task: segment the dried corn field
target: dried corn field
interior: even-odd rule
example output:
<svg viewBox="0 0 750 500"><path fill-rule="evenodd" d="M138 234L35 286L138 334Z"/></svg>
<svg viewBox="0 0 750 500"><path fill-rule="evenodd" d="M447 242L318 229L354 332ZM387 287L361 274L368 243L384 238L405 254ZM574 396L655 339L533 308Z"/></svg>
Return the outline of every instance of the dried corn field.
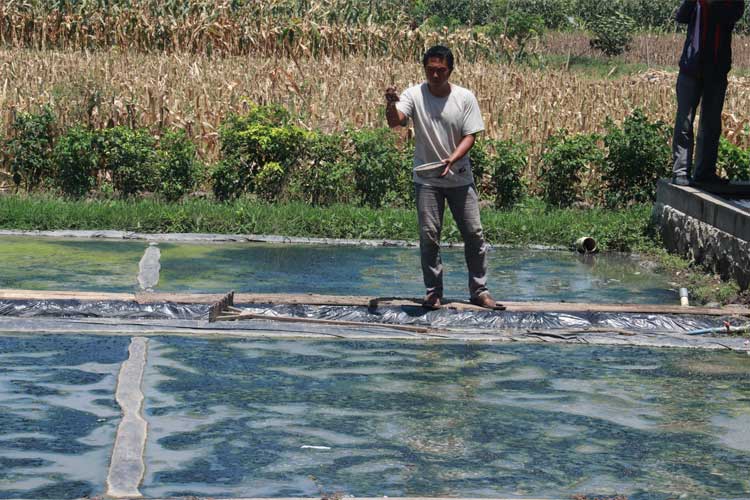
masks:
<svg viewBox="0 0 750 500"><path fill-rule="evenodd" d="M629 50L611 64L617 64L621 62L641 64L651 67L676 67L685 38L684 33L643 33L635 36ZM581 32L552 32L545 35L543 42L539 49L541 53L548 55L556 55L566 57L601 57L601 53L590 46L588 34ZM734 68L739 69L750 69L750 36L744 35L735 35L733 39L733 52Z"/></svg>
<svg viewBox="0 0 750 500"><path fill-rule="evenodd" d="M393 83L400 88L422 80L419 64L359 57L328 59L271 59L252 57L231 57L216 59L196 55L137 54L115 50L92 52L40 52L16 49L0 51L0 103L2 130L6 130L15 112L34 110L45 104L51 105L63 126L82 122L98 128L119 124L149 127L155 132L168 127L183 127L197 143L205 160L215 159L218 153L218 128L227 114L244 111L246 101L283 104L300 116L300 124L309 129L332 131L353 127L384 126L382 90ZM531 143L533 153L538 153L545 138L560 127L572 132L601 131L607 116L619 121L639 105L652 117L671 122L674 112L674 74L653 72L616 79L593 79L567 71L534 70L519 66L466 62L457 67L453 80L476 91L491 138L511 138ZM725 107L726 134L747 147L747 137L736 134L750 122L750 78L733 78Z"/></svg>
<svg viewBox="0 0 750 500"><path fill-rule="evenodd" d="M163 3L145 0L132 2L115 2L108 6L86 2L60 9L42 5L35 9L29 4L16 2L0 2L0 47L45 50L96 50L114 47L129 51L203 54L209 56L313 57L384 56L405 60L419 57L424 50L440 40L451 45L461 57L472 60L502 54L510 43L503 37L492 37L463 28L451 32L420 29L401 14L387 21L377 22L378 10L372 1L360 13L348 0L327 0L301 3L307 7L289 11L284 0L239 3L225 0L214 2L202 0ZM386 6L399 12L395 0L387 0Z"/></svg>

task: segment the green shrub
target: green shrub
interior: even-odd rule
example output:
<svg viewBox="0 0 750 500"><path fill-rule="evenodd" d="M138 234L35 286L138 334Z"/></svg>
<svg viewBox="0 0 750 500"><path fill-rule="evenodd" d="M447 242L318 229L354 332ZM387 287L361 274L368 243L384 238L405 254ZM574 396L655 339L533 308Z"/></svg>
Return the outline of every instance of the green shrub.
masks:
<svg viewBox="0 0 750 500"><path fill-rule="evenodd" d="M221 125L220 134L222 160L212 174L215 197L221 200L235 198L245 193L254 193L256 189L256 177L267 163L277 163L286 174L297 163L305 147L305 131L289 123L289 114L284 110L276 106L253 106L248 113L242 116L231 116ZM264 178L264 196L268 194L268 182L277 177L270 175L271 171L278 173L278 168L270 167Z"/></svg>
<svg viewBox="0 0 750 500"><path fill-rule="evenodd" d="M574 15L577 17L587 25L599 17L605 16L612 11L622 9L622 4L621 0L609 0L605 1L597 0L575 0Z"/></svg>
<svg viewBox="0 0 750 500"><path fill-rule="evenodd" d="M57 168L56 175L56 185L66 194L73 197L83 197L95 187L101 158L101 150L99 142L100 136L84 127L76 126L67 130L58 140L54 149L54 160Z"/></svg>
<svg viewBox="0 0 750 500"><path fill-rule="evenodd" d="M155 160L155 164L159 179L157 191L168 201L175 201L193 190L197 183L198 165L195 146L183 130L175 130L166 133L160 140Z"/></svg>
<svg viewBox="0 0 750 500"><path fill-rule="evenodd" d="M278 162L272 161L264 164L258 172L255 181L255 191L259 198L269 202L277 200L282 191L284 180L286 176L286 170L284 166Z"/></svg>
<svg viewBox="0 0 750 500"><path fill-rule="evenodd" d="M252 103L247 103L247 110L244 114L232 116L231 121L235 124L235 128L245 128L252 124L260 124L270 126L283 126L291 124L292 115L285 107L276 104L260 105Z"/></svg>
<svg viewBox="0 0 750 500"><path fill-rule="evenodd" d="M385 128L350 131L348 135L353 149L352 164L356 189L363 202L372 207L379 207L385 205L405 205L413 199L412 164L411 148L399 149L395 134L390 130Z"/></svg>
<svg viewBox="0 0 750 500"><path fill-rule="evenodd" d="M492 185L491 172L491 159L490 144L492 141L479 136L469 153L473 177L480 199L494 200L494 189Z"/></svg>
<svg viewBox="0 0 750 500"><path fill-rule="evenodd" d="M488 22L493 11L492 6L492 0L416 0L412 9L413 16L424 21L429 19L430 24L441 21L452 24L477 25L482 25Z"/></svg>
<svg viewBox="0 0 750 500"><path fill-rule="evenodd" d="M209 176L214 196L219 200L223 201L239 197L244 192L247 190L245 181L241 176L240 171L232 164L222 160L217 163L210 169Z"/></svg>
<svg viewBox="0 0 750 500"><path fill-rule="evenodd" d="M111 175L113 188L122 196L131 196L148 191L154 192L158 187L158 174L156 158L156 140L147 129L133 129L123 126L118 126L104 131L102 143L102 160L103 170Z"/></svg>
<svg viewBox="0 0 750 500"><path fill-rule="evenodd" d="M5 144L5 164L17 188L23 185L26 191L31 191L39 186L42 181L53 178L54 166L53 158L55 117L49 107L45 107L38 113L18 113L9 128L9 136Z"/></svg>
<svg viewBox="0 0 750 500"><path fill-rule="evenodd" d="M639 28L669 28L674 26L673 15L680 2L673 0L624 0L621 11L637 21Z"/></svg>
<svg viewBox="0 0 750 500"><path fill-rule="evenodd" d="M576 13L575 0L509 0L506 4L506 9L516 12L537 16L543 20L545 26L550 29L562 29L570 27L570 20Z"/></svg>
<svg viewBox="0 0 750 500"><path fill-rule="evenodd" d="M292 197L311 204L324 206L336 203L353 203L357 197L352 163L345 149L345 138L336 134L311 133L308 137L305 161L294 171L291 189L294 193Z"/></svg>
<svg viewBox="0 0 750 500"><path fill-rule="evenodd" d="M508 16L506 22L506 31L505 35L515 43L515 51L510 59L514 62L522 61L528 55L526 50L528 45L532 40L541 38L544 34L545 28L544 19L538 15L523 12L513 11Z"/></svg>
<svg viewBox="0 0 750 500"><path fill-rule="evenodd" d="M618 127L609 119L605 125L607 132L604 140L608 153L604 162L602 176L606 186L605 198L608 206L625 206L634 202L639 203L654 201L657 180L670 175L671 169L670 128L661 121L650 122L641 109L637 109L624 120L622 127Z"/></svg>
<svg viewBox="0 0 750 500"><path fill-rule="evenodd" d="M579 200L579 188L581 172L592 168L602 161L603 153L598 145L599 136L592 134L579 134L568 136L566 130L561 130L546 141L542 156L540 185L542 190L542 197L550 205L560 207L567 207Z"/></svg>
<svg viewBox="0 0 750 500"><path fill-rule="evenodd" d="M724 170L728 178L735 180L750 180L750 152L732 143L723 136L720 138L720 144L718 154L717 168Z"/></svg>
<svg viewBox="0 0 750 500"><path fill-rule="evenodd" d="M499 209L513 208L526 194L526 187L522 177L528 163L527 148L526 144L519 143L509 140L503 141L492 141L491 146L495 153L490 158L491 177L495 196L495 207Z"/></svg>
<svg viewBox="0 0 750 500"><path fill-rule="evenodd" d="M618 10L611 10L611 9L594 17L586 24L592 33L592 37L590 40L591 47L599 50L609 57L615 56L619 55L628 50L633 37L633 32L635 28L635 21L631 18Z"/></svg>

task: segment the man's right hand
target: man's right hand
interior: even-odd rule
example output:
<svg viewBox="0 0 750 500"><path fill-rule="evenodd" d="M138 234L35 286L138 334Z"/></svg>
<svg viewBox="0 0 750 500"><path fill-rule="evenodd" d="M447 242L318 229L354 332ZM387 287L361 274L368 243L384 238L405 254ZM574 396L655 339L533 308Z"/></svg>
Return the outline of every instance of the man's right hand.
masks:
<svg viewBox="0 0 750 500"><path fill-rule="evenodd" d="M385 113L388 126L392 128L400 126L405 126L407 123L407 118L402 112L398 110L396 103L400 101L399 95L395 86L391 86L386 89L385 94L386 103Z"/></svg>
<svg viewBox="0 0 750 500"><path fill-rule="evenodd" d="M385 98L388 104L389 103L395 103L399 101L399 95L397 91L396 87L391 86L386 89L385 94Z"/></svg>

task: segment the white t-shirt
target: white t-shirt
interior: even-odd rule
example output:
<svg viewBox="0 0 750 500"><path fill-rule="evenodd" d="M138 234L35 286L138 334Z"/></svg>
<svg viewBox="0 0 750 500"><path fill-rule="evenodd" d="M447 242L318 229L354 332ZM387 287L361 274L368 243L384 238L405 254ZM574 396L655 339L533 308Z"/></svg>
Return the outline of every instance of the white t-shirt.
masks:
<svg viewBox="0 0 750 500"><path fill-rule="evenodd" d="M399 111L413 120L415 133L415 143L414 166L440 161L450 156L464 137L484 130L484 124L476 97L468 89L452 84L450 94L445 97L437 97L431 94L427 82L405 89L396 105ZM437 187L458 187L468 185L474 182L468 153L453 165L449 174L441 178L423 178L413 174L414 182Z"/></svg>

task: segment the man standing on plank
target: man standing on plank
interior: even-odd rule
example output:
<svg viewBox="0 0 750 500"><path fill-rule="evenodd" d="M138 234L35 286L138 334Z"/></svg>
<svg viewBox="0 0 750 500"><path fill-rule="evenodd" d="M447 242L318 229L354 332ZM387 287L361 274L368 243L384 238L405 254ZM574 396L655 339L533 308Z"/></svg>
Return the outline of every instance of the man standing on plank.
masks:
<svg viewBox="0 0 750 500"><path fill-rule="evenodd" d="M487 288L487 245L484 239L480 216L477 191L475 186L468 153L476 141L476 134L485 129L478 103L472 92L449 82L455 60L449 48L435 45L424 54L423 63L426 81L404 91L399 97L396 88L390 86L386 91L386 118L390 127L405 126L409 118L413 119L415 134L414 167L430 163L441 162L444 166L439 177L427 178L414 174L420 236L421 263L426 291L422 306L432 309L441 308L443 296L443 268L440 253L440 238L446 200L461 233L465 244L465 256L469 274L470 303L483 307L500 310L506 308L495 301Z"/></svg>
<svg viewBox="0 0 750 500"><path fill-rule="evenodd" d="M707 185L728 182L716 174L716 166L721 129L721 118L727 87L727 75L731 68L732 52L732 31L736 22L742 17L745 5L744 0L683 0L675 16L677 22L688 25L686 40L680 61L680 70L676 86L678 106L673 141L673 183L679 185ZM702 105L695 157L695 166L691 183L690 173L693 157L693 124L699 102Z"/></svg>

